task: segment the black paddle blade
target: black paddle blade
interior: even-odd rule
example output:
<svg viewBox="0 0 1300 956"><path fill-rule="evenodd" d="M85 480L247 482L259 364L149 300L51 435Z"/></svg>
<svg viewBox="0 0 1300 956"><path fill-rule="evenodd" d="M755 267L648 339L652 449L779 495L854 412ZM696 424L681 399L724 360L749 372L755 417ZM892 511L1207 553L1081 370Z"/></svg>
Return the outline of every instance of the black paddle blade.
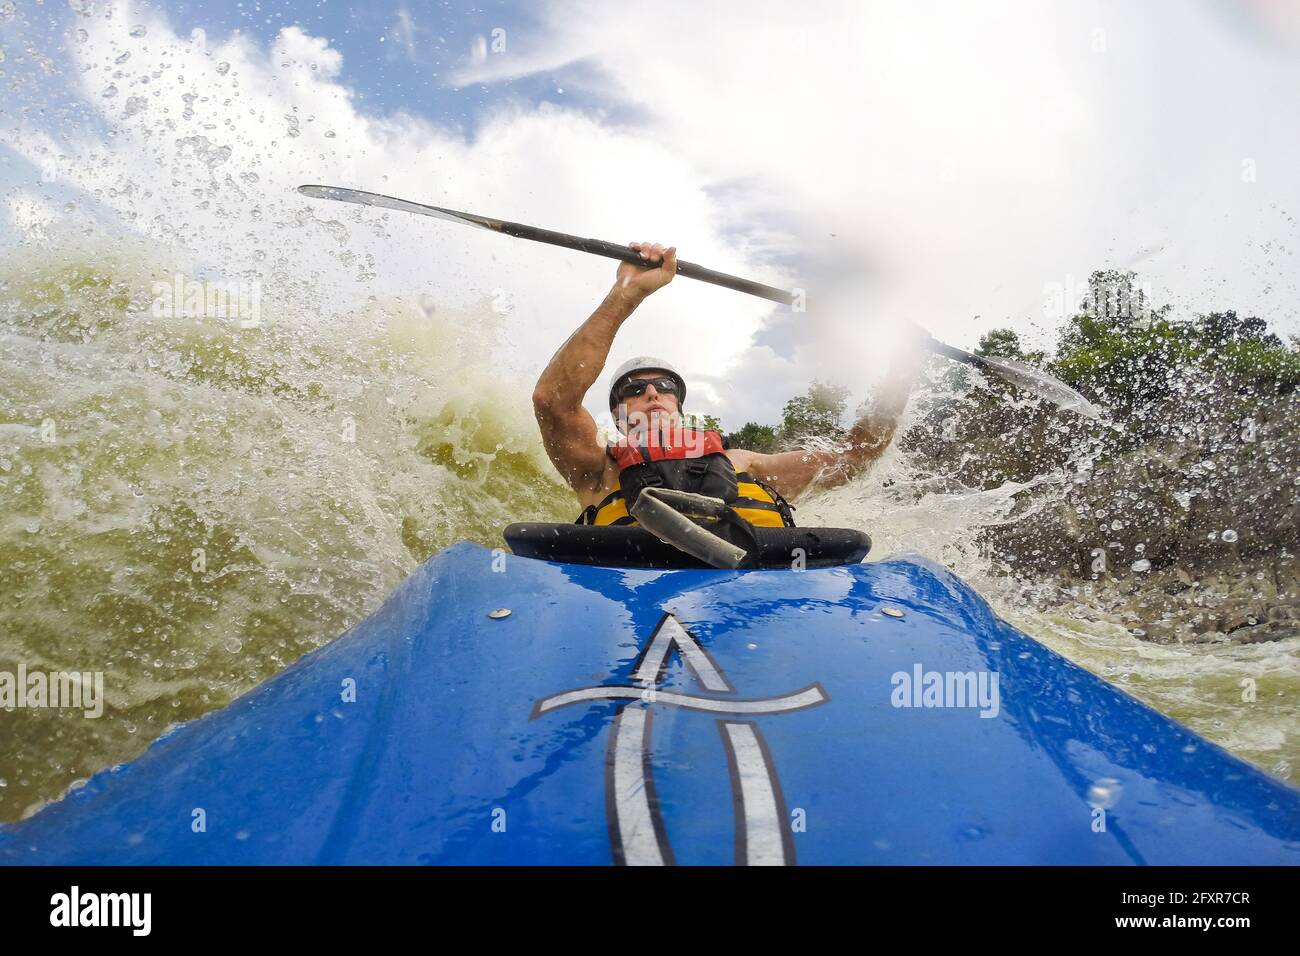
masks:
<svg viewBox="0 0 1300 956"><path fill-rule="evenodd" d="M1088 401L1078 392L1059 380L1026 364L1007 358L982 357L982 369L993 373L1004 380L1057 405L1061 409L1070 411L1093 420L1101 420L1102 410Z"/></svg>
<svg viewBox="0 0 1300 956"><path fill-rule="evenodd" d="M376 193L340 187L320 185L300 185L297 190L302 194L314 198L348 202L368 206L424 215L466 225L496 230L500 230L501 222L471 214L413 202Z"/></svg>
<svg viewBox="0 0 1300 956"><path fill-rule="evenodd" d="M1094 420L1100 420L1104 412L1066 384L1040 370L1015 360L1003 358L977 355L930 338L927 344L931 351L957 361L972 365L1005 381L1056 405L1060 408Z"/></svg>

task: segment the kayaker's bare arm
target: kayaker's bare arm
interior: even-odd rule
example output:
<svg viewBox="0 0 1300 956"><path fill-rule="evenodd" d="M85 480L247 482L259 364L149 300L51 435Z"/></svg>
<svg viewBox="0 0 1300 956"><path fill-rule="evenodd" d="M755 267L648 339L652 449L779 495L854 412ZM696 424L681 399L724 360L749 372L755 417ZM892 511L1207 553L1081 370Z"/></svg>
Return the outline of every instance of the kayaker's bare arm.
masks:
<svg viewBox="0 0 1300 956"><path fill-rule="evenodd" d="M802 449L776 454L766 454L743 450L730 451L729 456L737 469L747 471L756 478L772 485L786 498L793 499L814 485L824 490L846 483L863 472L881 456L892 440L926 355L918 349L902 355L880 386L862 417L855 423L846 436L847 447L838 451Z"/></svg>
<svg viewBox="0 0 1300 956"><path fill-rule="evenodd" d="M606 453L598 441L595 420L582 404L583 398L603 370L617 330L645 298L676 276L676 250L656 243L632 243L630 247L639 251L648 263L664 263L655 269L621 262L614 286L597 309L555 354L535 385L533 404L547 454L566 482L576 491L597 490L603 477Z"/></svg>

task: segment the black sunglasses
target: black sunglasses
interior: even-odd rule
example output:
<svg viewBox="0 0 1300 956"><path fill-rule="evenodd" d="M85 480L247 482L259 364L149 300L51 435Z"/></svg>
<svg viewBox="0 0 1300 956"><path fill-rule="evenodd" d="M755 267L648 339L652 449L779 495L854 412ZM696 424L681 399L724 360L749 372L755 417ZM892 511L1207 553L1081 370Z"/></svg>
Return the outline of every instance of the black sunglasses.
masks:
<svg viewBox="0 0 1300 956"><path fill-rule="evenodd" d="M643 395L648 387L653 384L659 394L669 394L680 397L678 384L671 378L666 377L662 378L628 380L616 389L616 396L620 402L632 397Z"/></svg>

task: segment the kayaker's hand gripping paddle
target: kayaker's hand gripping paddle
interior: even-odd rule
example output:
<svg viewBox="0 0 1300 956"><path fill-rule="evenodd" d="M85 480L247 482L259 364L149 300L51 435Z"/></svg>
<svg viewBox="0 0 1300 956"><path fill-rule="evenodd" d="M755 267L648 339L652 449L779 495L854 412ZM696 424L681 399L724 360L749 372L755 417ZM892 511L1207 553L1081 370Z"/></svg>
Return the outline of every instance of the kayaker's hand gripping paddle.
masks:
<svg viewBox="0 0 1300 956"><path fill-rule="evenodd" d="M307 196L424 215L509 235L646 266L639 253L627 246L596 239L584 238L531 226L413 202L372 192L322 185L301 185L297 191ZM1013 360L979 356L931 339L922 342L933 352L993 374L1062 408L1093 419L1100 418L1101 411L1067 385L1039 370ZM679 260L676 274L787 305L792 305L796 298L792 293L753 281L718 272L693 263Z"/></svg>

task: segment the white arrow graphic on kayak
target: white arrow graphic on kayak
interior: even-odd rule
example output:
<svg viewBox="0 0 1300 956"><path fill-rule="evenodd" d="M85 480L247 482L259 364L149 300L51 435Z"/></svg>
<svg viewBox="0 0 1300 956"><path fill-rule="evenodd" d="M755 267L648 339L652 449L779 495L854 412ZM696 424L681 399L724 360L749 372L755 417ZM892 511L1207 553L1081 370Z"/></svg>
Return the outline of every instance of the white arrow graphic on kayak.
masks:
<svg viewBox="0 0 1300 956"><path fill-rule="evenodd" d="M657 689L674 648L697 681L708 691L725 694L736 693L724 674L699 642L669 613L660 621L633 673L637 685L596 686L565 691L536 702L531 718L578 702L618 699L673 706L700 711L748 715L786 713L818 705L829 699L818 683L781 697L754 699L705 697ZM624 703L615 719L607 760L606 783L612 849L616 863L627 865L663 865L675 862L656 796L650 756L652 713L648 706L635 706ZM737 826L737 863L743 865L789 865L796 862L781 790L766 743L754 721L718 720L718 725L728 758Z"/></svg>

